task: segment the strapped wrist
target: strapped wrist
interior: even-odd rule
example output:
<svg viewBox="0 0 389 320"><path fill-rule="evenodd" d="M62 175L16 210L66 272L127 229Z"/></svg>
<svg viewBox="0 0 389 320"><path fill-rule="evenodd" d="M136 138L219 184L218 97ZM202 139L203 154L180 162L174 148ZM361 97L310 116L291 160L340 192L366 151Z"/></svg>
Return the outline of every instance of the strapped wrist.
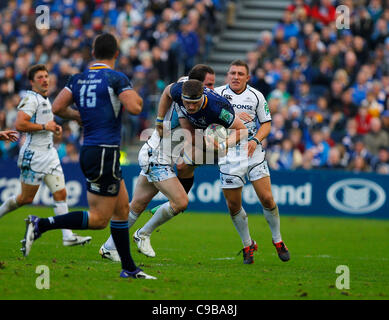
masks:
<svg viewBox="0 0 389 320"><path fill-rule="evenodd" d="M256 142L258 146L260 144L262 143L259 141L260 140L255 137L254 137L249 140L251 140Z"/></svg>

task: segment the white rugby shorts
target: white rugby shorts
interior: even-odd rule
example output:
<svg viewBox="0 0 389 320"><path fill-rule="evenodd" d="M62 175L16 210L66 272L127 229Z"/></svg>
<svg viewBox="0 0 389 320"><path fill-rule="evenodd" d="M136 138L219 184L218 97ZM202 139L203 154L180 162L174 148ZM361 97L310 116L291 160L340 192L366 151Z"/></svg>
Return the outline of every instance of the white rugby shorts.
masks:
<svg viewBox="0 0 389 320"><path fill-rule="evenodd" d="M140 174L146 177L149 182L158 182L166 180L177 176L174 170L171 165L167 164L158 163L157 161L154 161L155 155L153 155L153 151L147 143L142 146L142 147L138 155L138 161L141 168Z"/></svg>
<svg viewBox="0 0 389 320"><path fill-rule="evenodd" d="M18 162L18 166L21 171L20 180L24 183L30 185L40 185L46 175L63 176L63 172L57 151L54 147L50 146L43 147L23 146L19 153Z"/></svg>
<svg viewBox="0 0 389 320"><path fill-rule="evenodd" d="M249 181L254 181L270 176L270 174L265 156L265 152L259 144L250 159L247 155L247 149L240 145L237 147L229 150L226 156L220 159L219 163L221 187L223 189L230 189L242 187L245 185L247 177Z"/></svg>

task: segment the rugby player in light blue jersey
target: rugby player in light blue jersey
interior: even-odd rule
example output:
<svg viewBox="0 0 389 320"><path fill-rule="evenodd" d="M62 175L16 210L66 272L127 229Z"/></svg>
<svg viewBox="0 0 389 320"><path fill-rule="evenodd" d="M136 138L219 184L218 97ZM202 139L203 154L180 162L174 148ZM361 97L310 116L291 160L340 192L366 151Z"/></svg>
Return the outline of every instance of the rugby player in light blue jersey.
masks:
<svg viewBox="0 0 389 320"><path fill-rule="evenodd" d="M135 265L130 253L128 220L129 206L129 198L122 175L119 160L120 152L122 107L132 114L139 114L143 106L143 102L139 95L134 91L128 78L123 73L112 70L119 53L117 41L112 34L103 34L96 37L92 51L97 61L83 73L73 75L53 103L53 113L64 118L78 120L84 127L84 140L80 155L80 165L86 180L89 211L78 211L55 217L41 218L34 216L29 216L26 224L26 231L22 249L26 257L29 253L33 242L41 236L44 232L55 229L104 229L110 221L111 233L121 260L122 270L120 277L126 278L157 279L148 275ZM77 106L77 110L70 108L73 103Z"/></svg>

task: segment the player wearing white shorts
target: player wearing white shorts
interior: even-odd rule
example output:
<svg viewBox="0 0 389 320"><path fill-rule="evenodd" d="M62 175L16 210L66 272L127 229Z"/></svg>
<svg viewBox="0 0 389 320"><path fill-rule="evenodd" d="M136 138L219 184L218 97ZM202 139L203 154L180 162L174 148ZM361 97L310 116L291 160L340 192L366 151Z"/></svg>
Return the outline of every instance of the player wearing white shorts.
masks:
<svg viewBox="0 0 389 320"><path fill-rule="evenodd" d="M256 242L252 240L249 232L247 215L242 205L242 190L247 178L251 182L263 208L264 215L270 227L272 234L272 241L277 250L278 256L283 262L290 259L289 251L282 240L280 230L280 221L278 208L273 198L269 171L261 141L267 137L271 128L271 115L266 100L260 92L247 84L250 78L248 66L244 61L236 60L231 63L228 73L228 84L215 88L216 92L230 101L235 110L236 114L243 113L244 122L249 134L247 146L241 145L229 149L225 157L219 158L220 178L223 191L232 220L243 242L243 249L244 263L249 264L254 263L253 254L258 248ZM257 120L261 124L257 131Z"/></svg>
<svg viewBox="0 0 389 320"><path fill-rule="evenodd" d="M53 146L53 134L62 134L62 128L55 123L51 105L47 95L49 84L49 77L47 69L44 65L35 65L30 68L28 74L32 89L28 91L17 107L18 112L15 125L16 129L26 133L26 140L20 151L18 161L18 165L21 171L20 179L21 183L21 192L17 195L9 198L0 206L0 217L26 204L31 204L42 182L46 184L53 195L54 201L54 211L57 216L68 212L68 207L66 201L66 192L64 176L58 154L56 150ZM63 229L63 245L68 246L79 245L90 241L91 237L82 237L73 233L71 230Z"/></svg>

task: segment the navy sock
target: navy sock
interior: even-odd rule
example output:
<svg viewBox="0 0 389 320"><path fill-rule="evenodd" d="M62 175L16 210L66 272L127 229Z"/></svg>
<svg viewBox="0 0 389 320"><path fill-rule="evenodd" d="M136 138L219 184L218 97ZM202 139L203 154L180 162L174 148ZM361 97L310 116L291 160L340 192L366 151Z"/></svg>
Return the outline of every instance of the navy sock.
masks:
<svg viewBox="0 0 389 320"><path fill-rule="evenodd" d="M180 182L183 186L187 194L188 194L193 185L194 181L194 175L193 177L187 178L178 178Z"/></svg>
<svg viewBox="0 0 389 320"><path fill-rule="evenodd" d="M136 266L133 260L130 252L129 237L129 231L128 220L122 221L111 221L110 225L111 227L111 234L115 244L117 250L121 260L122 269L127 270L131 272L135 271L137 267Z"/></svg>
<svg viewBox="0 0 389 320"><path fill-rule="evenodd" d="M88 211L73 211L75 212L70 212L66 214L47 218L40 218L38 224L38 228L41 233L51 230L56 229L76 229L80 230L84 229L88 229Z"/></svg>

